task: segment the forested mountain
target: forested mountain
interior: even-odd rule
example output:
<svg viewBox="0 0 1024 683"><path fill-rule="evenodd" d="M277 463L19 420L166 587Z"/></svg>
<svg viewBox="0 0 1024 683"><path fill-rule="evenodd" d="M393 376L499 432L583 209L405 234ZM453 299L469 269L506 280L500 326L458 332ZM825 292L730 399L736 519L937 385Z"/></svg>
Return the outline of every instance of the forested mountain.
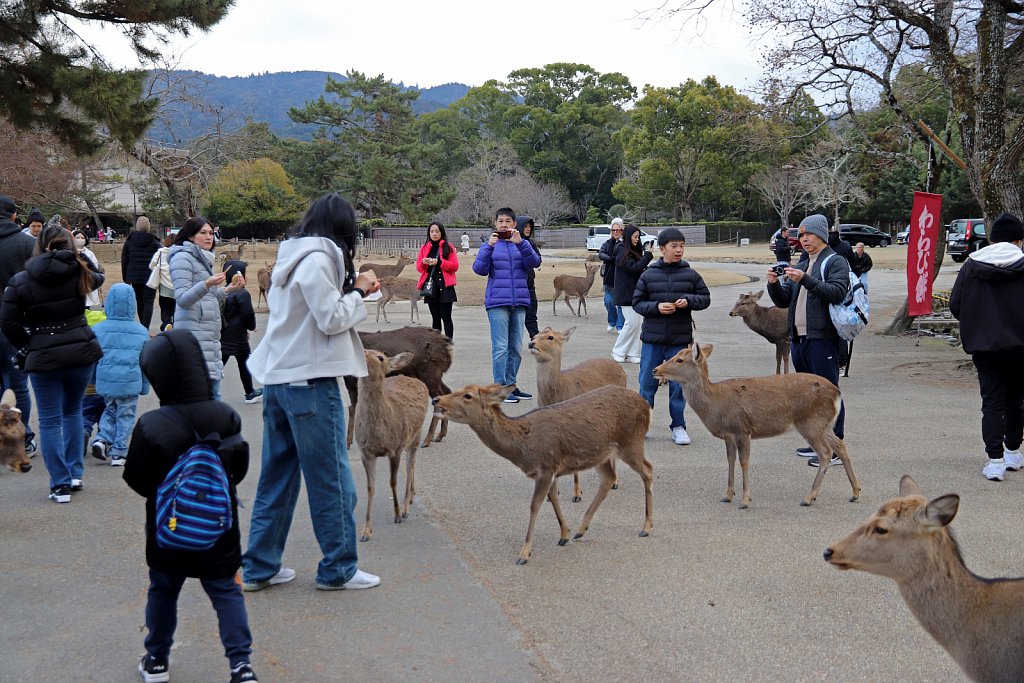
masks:
<svg viewBox="0 0 1024 683"><path fill-rule="evenodd" d="M257 122L266 122L273 133L283 137L294 137L309 141L316 127L294 123L287 114L290 107L300 107L324 94L324 86L329 75L337 80L345 80L345 76L337 73L313 71L266 73L240 77L221 77L193 71L179 71L174 73L174 80L184 84L191 96L211 107L222 109L223 115L240 123L247 117ZM198 109L179 106L172 113L171 125L172 139L186 141L209 128L214 114ZM414 104L414 111L418 114L441 109L464 96L470 87L456 82L418 90L422 93ZM157 137L167 137L155 129L152 134Z"/></svg>

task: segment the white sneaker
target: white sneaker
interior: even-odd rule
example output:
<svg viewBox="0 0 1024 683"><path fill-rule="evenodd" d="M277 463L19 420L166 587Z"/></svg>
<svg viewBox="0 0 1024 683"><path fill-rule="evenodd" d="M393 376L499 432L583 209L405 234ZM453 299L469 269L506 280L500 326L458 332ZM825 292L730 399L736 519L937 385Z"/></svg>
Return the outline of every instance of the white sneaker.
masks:
<svg viewBox="0 0 1024 683"><path fill-rule="evenodd" d="M295 578L296 574L293 569L286 567L282 567L274 576L269 579L253 582L243 582L242 587L243 591L248 592L253 592L261 590L272 585L276 585L286 583L291 581Z"/></svg>
<svg viewBox="0 0 1024 683"><path fill-rule="evenodd" d="M1006 469L1006 465L1003 459L990 459L983 469L983 473L986 478L991 481L1003 481Z"/></svg>
<svg viewBox="0 0 1024 683"><path fill-rule="evenodd" d="M621 356L614 353L612 353L611 356L614 361L618 363L622 363L626 362L625 356Z"/></svg>
<svg viewBox="0 0 1024 683"><path fill-rule="evenodd" d="M381 582L381 578L358 569L351 579L340 585L334 585L324 584L317 582L315 587L320 590L353 590L366 589L378 586Z"/></svg>
<svg viewBox="0 0 1024 683"><path fill-rule="evenodd" d="M1017 471L1024 467L1024 457L1019 450L1010 451L1004 448L1003 460L1004 460L1006 470Z"/></svg>
<svg viewBox="0 0 1024 683"><path fill-rule="evenodd" d="M613 326L608 325L606 331L610 333L616 331L616 328Z"/></svg>
<svg viewBox="0 0 1024 683"><path fill-rule="evenodd" d="M627 356L626 358L626 362L628 363L635 364L640 364L642 360L638 357L632 356Z"/></svg>
<svg viewBox="0 0 1024 683"><path fill-rule="evenodd" d="M691 440L684 427L681 426L672 428L672 432L674 443L678 445L690 445Z"/></svg>

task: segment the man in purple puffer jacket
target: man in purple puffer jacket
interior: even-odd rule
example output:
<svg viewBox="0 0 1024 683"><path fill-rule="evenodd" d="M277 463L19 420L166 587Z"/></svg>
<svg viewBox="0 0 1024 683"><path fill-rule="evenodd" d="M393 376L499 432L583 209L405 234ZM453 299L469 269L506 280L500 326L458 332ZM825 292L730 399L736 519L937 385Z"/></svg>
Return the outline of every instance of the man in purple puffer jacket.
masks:
<svg viewBox="0 0 1024 683"><path fill-rule="evenodd" d="M541 261L540 256L515 228L516 216L512 208L498 209L495 215L495 230L479 250L471 269L479 275L489 277L485 295L485 305L490 325L492 349L492 370L494 382L504 385L514 385L521 361L522 332L530 297L527 281L527 269L539 267ZM510 403L531 399L531 395L516 388L504 401Z"/></svg>

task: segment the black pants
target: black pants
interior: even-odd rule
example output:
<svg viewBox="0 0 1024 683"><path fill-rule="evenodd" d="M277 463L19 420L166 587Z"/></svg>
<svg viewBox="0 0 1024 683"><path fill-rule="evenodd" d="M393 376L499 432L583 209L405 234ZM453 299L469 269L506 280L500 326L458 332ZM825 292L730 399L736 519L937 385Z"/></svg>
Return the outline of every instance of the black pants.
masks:
<svg viewBox="0 0 1024 683"><path fill-rule="evenodd" d="M1020 447L1024 433L1024 354L1011 352L973 353L972 358L978 373L982 403L982 436L988 458L999 459L1003 457L1003 449L1016 450Z"/></svg>
<svg viewBox="0 0 1024 683"><path fill-rule="evenodd" d="M840 348L846 345L845 341L838 339L809 339L805 337L800 337L791 344L791 358L794 371L815 374L827 380L837 387L839 386L839 368L838 361L840 353ZM845 405L841 400L839 413L834 428L834 434L841 439L844 439Z"/></svg>
<svg viewBox="0 0 1024 683"><path fill-rule="evenodd" d="M137 314L140 323L148 330L152 319L156 290L150 288L144 284L131 283L131 285L135 293L137 305Z"/></svg>
<svg viewBox="0 0 1024 683"><path fill-rule="evenodd" d="M440 302L434 299L426 300L432 318L432 328L441 331L443 326L443 332L449 339L453 339L453 328L452 314L453 302Z"/></svg>
<svg viewBox="0 0 1024 683"><path fill-rule="evenodd" d="M252 394L254 390L252 380L251 374L247 367L247 361L250 355L249 351L230 354L222 352L222 361L226 369L228 358L235 357L238 365L240 378L244 391L247 395Z"/></svg>
<svg viewBox="0 0 1024 683"><path fill-rule="evenodd" d="M535 288L532 284L529 286L530 302L525 315L525 327L531 339L539 333L537 312L538 310L538 300Z"/></svg>
<svg viewBox="0 0 1024 683"><path fill-rule="evenodd" d="M172 297L166 297L161 295L158 300L159 302L161 325L159 330L164 331L168 326L173 324L174 315L176 306L176 300Z"/></svg>

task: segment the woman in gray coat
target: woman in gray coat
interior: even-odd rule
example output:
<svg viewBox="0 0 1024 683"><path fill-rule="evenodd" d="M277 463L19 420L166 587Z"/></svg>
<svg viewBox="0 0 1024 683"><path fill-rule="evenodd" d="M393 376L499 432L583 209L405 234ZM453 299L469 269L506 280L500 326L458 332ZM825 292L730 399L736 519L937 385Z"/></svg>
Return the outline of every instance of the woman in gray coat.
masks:
<svg viewBox="0 0 1024 683"><path fill-rule="evenodd" d="M221 334L221 304L228 294L245 286L244 276L239 275L226 287L222 286L226 279L225 273L215 273L214 232L206 219L198 215L187 220L177 236L175 244L168 253L169 268L175 291L176 305L173 328L190 331L199 341L213 386L214 398L220 399L220 386L223 373L220 338Z"/></svg>

